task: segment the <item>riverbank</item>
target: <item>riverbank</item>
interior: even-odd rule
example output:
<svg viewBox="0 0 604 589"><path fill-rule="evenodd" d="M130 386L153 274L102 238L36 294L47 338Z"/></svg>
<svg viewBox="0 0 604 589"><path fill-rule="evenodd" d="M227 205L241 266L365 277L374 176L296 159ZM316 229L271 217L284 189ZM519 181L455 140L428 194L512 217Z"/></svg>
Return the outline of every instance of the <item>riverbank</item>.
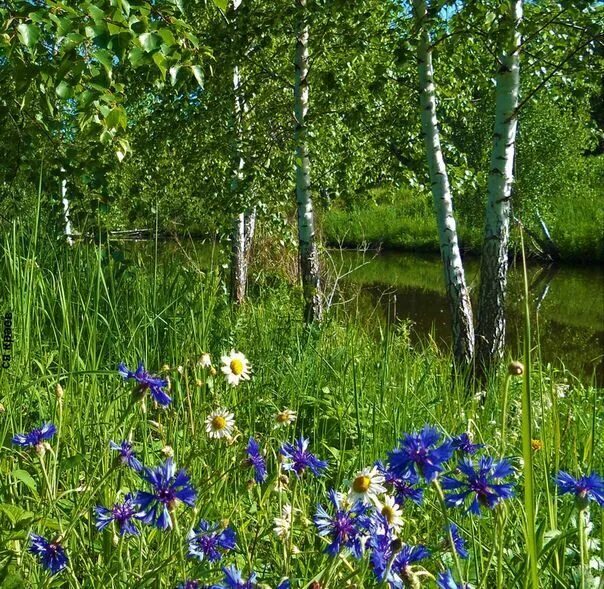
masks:
<svg viewBox="0 0 604 589"><path fill-rule="evenodd" d="M398 251L439 253L436 222L432 209L426 203L419 206L406 200L398 203L375 204L368 201L363 208L346 209L334 206L319 216L323 240L327 246L349 248L370 247ZM575 211L575 218L569 218L567 223L558 218L546 226L547 234L536 219L519 219L524 223L527 234L525 238L530 257L576 264L601 264L604 260L604 220L601 208L595 211ZM480 256L483 232L478 220L473 223L464 222L462 216L458 215L458 229L461 248L465 256ZM511 231L510 248L512 252L520 250L519 225L513 224Z"/></svg>

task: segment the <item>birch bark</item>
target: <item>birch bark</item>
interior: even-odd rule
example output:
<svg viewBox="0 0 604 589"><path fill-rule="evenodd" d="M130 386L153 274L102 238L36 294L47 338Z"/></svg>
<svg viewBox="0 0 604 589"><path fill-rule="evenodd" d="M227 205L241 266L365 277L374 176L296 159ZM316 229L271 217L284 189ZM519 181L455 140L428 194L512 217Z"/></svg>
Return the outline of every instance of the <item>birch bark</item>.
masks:
<svg viewBox="0 0 604 589"><path fill-rule="evenodd" d="M306 20L306 0L295 0L297 7L296 34L294 102L294 110L295 122L294 137L296 148L296 190L298 221L299 261L305 304L305 319L307 323L322 320L323 308L318 253L315 233L314 214L311 193L311 172L308 152L306 119L309 105L309 88L308 84L309 60L308 46L309 40L309 27Z"/></svg>
<svg viewBox="0 0 604 589"><path fill-rule="evenodd" d="M244 301L246 293L250 251L254 233L256 213L254 208L251 212L239 213L235 219L232 233L231 268L231 300L239 304ZM233 88L235 100L235 151L233 174L231 185L231 190L233 201L239 204L241 187L243 179L243 172L245 165L241 148L243 129L242 119L247 111L247 106L242 92L239 66L235 65L233 69ZM242 0L233 0L233 9L234 15L240 5Z"/></svg>
<svg viewBox="0 0 604 589"><path fill-rule="evenodd" d="M67 194L67 181L65 177L65 170L61 168L62 177L61 182L61 198L63 207L64 227L64 232L68 245L73 246L74 242L72 237L73 233L73 229L70 217L70 205L69 200Z"/></svg>
<svg viewBox="0 0 604 589"><path fill-rule="evenodd" d="M502 53L496 78L496 110L493 145L488 182L488 195L485 219L485 232L481 258L479 303L476 336L476 355L477 367L485 374L491 371L502 356L505 340L505 305L507 282L509 232L514 158L515 152L519 87L519 57L521 42L519 27L522 20L523 10L522 0L511 0L503 23L506 42Z"/></svg>
<svg viewBox="0 0 604 589"><path fill-rule="evenodd" d="M471 303L464 272L459 246L455 219L453 209L453 201L446 168L441 148L436 109L436 93L432 60L432 50L427 25L427 8L425 0L414 0L413 4L415 21L420 32L417 54L419 74L421 118L433 200L437 221L441 255L443 263L445 288L452 320L452 332L454 355L459 366L467 366L472 362L474 350L474 335Z"/></svg>

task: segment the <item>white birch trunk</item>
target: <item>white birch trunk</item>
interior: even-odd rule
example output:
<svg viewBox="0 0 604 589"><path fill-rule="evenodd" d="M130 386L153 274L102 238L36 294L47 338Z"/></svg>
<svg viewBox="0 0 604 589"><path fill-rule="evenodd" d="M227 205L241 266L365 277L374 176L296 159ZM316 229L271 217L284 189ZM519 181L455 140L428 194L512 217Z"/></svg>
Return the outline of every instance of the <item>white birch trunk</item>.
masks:
<svg viewBox="0 0 604 589"><path fill-rule="evenodd" d="M239 304L243 302L246 293L249 259L249 252L253 238L255 223L255 209L250 215L243 213L238 214L234 223L232 235L231 268L231 297L233 301ZM231 190L235 203L239 200L239 195L243 178L243 171L245 164L241 151L242 127L242 119L248 108L242 94L239 67L235 65L233 71L233 88L235 99L235 127L236 143L232 184ZM233 11L236 12L240 5L242 0L233 0ZM251 222L247 219L248 215L252 217ZM250 231L246 232L246 226Z"/></svg>
<svg viewBox="0 0 604 589"><path fill-rule="evenodd" d="M72 224L70 218L70 204L67 195L67 181L65 177L65 171L62 167L61 172L62 176L61 185L61 198L63 206L64 228L64 234L66 238L68 245L73 246L74 242L72 237L73 233L73 229Z"/></svg>
<svg viewBox="0 0 604 589"><path fill-rule="evenodd" d="M306 0L296 0L297 9L296 30L294 105L295 126L294 137L296 148L296 191L298 218L299 260L305 303L305 318L308 323L321 320L323 312L320 272L314 222L314 215L311 192L310 162L308 152L306 119L309 101L308 73L309 69L308 45L309 39L309 29L306 19Z"/></svg>
<svg viewBox="0 0 604 589"><path fill-rule="evenodd" d="M510 0L509 11L502 26L506 27L505 42L496 79L496 110L493 145L488 182L488 196L485 219L485 232L481 258L479 303L476 335L477 367L486 374L491 371L502 356L505 342L505 305L508 265L508 251L512 185L516 135L519 88L519 57L521 42L519 27L522 20L523 5L521 0Z"/></svg>
<svg viewBox="0 0 604 589"><path fill-rule="evenodd" d="M443 263L446 294L451 312L454 356L460 366L469 365L472 361L474 349L474 340L472 310L461 257L453 209L453 202L446 168L441 148L436 110L436 94L433 76L432 51L427 25L427 9L425 0L414 0L413 5L417 26L420 32L417 54L419 75L422 130L426 150L433 201L436 215L441 254Z"/></svg>

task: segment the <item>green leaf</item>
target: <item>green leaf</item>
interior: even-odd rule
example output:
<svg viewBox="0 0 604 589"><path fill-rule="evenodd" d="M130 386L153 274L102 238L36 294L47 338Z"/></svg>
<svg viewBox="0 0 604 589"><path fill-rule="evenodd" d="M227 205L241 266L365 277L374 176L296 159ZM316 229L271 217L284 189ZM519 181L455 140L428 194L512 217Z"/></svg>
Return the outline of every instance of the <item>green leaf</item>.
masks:
<svg viewBox="0 0 604 589"><path fill-rule="evenodd" d="M171 83L173 86L176 85L177 80L179 71L180 71L180 67L178 66L172 66L169 70Z"/></svg>
<svg viewBox="0 0 604 589"><path fill-rule="evenodd" d="M167 28L163 28L158 31L158 32L163 41L166 45L171 46L176 44L176 40L171 30Z"/></svg>
<svg viewBox="0 0 604 589"><path fill-rule="evenodd" d="M224 11L226 11L227 10L228 0L214 0L214 4L220 9Z"/></svg>
<svg viewBox="0 0 604 589"><path fill-rule="evenodd" d="M37 492L37 485L35 481L31 475L25 470L19 469L12 471L12 476L17 480L21 482L28 487L31 491Z"/></svg>
<svg viewBox="0 0 604 589"><path fill-rule="evenodd" d="M134 47L129 51L128 58L132 66L136 68L144 63L146 59L146 55L144 51L138 47Z"/></svg>
<svg viewBox="0 0 604 589"><path fill-rule="evenodd" d="M92 53L92 57L94 58L105 67L106 70L110 73L112 69L113 65L112 58L112 54L108 51L103 49Z"/></svg>
<svg viewBox="0 0 604 589"><path fill-rule="evenodd" d="M17 505L11 504L0 504L0 512L5 514L10 521L13 526L16 526L17 523L24 520L32 519L35 515L33 513L24 509Z"/></svg>
<svg viewBox="0 0 604 589"><path fill-rule="evenodd" d="M204 84L204 77L202 68L198 65L194 65L196 66L191 66L192 72L200 87L203 88Z"/></svg>
<svg viewBox="0 0 604 589"><path fill-rule="evenodd" d="M111 129L115 129L119 127L126 128L127 122L127 118L125 110L121 107L117 106L112 109L106 117L105 120L107 127Z"/></svg>
<svg viewBox="0 0 604 589"><path fill-rule="evenodd" d="M152 58L153 60L160 70L162 74L162 78L165 78L167 70L167 60L163 54L159 52L153 54Z"/></svg>
<svg viewBox="0 0 604 589"><path fill-rule="evenodd" d="M60 98L65 99L72 98L74 94L73 89L67 82L61 81L56 88L56 93Z"/></svg>
<svg viewBox="0 0 604 589"><path fill-rule="evenodd" d="M157 35L153 33L144 33L139 36L139 41L143 49L148 53L153 51L158 48L161 43L161 38Z"/></svg>
<svg viewBox="0 0 604 589"><path fill-rule="evenodd" d="M25 45L30 48L34 46L37 42L39 38L40 34L40 30L35 25L31 24L22 23L17 27L20 40Z"/></svg>

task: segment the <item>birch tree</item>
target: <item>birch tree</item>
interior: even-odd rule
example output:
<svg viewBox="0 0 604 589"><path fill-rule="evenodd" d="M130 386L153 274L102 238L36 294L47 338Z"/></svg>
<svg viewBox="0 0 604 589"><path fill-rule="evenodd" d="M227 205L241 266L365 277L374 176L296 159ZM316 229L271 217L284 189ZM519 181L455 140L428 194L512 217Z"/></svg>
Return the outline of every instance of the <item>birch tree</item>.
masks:
<svg viewBox="0 0 604 589"><path fill-rule="evenodd" d="M321 320L323 309L318 252L316 240L313 204L311 196L311 172L307 141L307 116L309 104L309 88L308 84L309 62L309 28L307 20L306 0L295 0L297 9L295 35L296 33L294 101L295 130L294 135L296 154L296 189L298 220L299 262L305 303L305 318L308 323Z"/></svg>
<svg viewBox="0 0 604 589"><path fill-rule="evenodd" d="M231 299L239 305L245 299L246 291L250 252L255 226L256 211L252 207L249 211L239 213L235 220L232 234L231 269ZM239 203L245 163L242 150L243 119L247 111L247 106L241 85L240 68L236 63L233 68L234 116L235 151L233 176L231 183L231 190L234 202ZM233 21L242 0L233 0L232 6L233 10Z"/></svg>
<svg viewBox="0 0 604 589"><path fill-rule="evenodd" d="M474 336L471 303L466 282L459 246L455 219L453 209L453 200L445 163L441 149L436 108L436 94L432 61L432 50L428 30L428 14L425 0L414 0L413 5L415 21L419 32L419 41L417 49L417 57L419 73L421 120L433 199L436 216L444 274L446 294L451 312L454 354L457 361L461 366L471 364L474 350Z"/></svg>
<svg viewBox="0 0 604 589"><path fill-rule="evenodd" d="M505 305L508 265L508 250L513 170L516 141L517 115L519 88L519 56L521 44L521 35L519 29L522 19L523 9L522 0L511 0L502 22L504 40L496 78L496 107L492 154L488 178L488 195L485 219L485 230L480 269L480 286L478 316L476 335L476 360L478 368L485 372L490 371L502 355L505 341Z"/></svg>

